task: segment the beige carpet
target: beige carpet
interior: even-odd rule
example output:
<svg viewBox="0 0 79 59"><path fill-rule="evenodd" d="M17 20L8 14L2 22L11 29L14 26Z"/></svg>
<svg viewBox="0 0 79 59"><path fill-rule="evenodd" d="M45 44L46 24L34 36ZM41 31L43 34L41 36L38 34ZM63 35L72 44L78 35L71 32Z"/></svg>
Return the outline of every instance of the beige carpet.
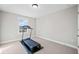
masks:
<svg viewBox="0 0 79 59"><path fill-rule="evenodd" d="M62 45L49 41L39 38L34 38L34 40L40 43L44 48L34 54L77 54L78 53L77 49L72 48ZM6 44L0 46L0 53L3 54L27 54L27 51L18 40L17 42L13 42Z"/></svg>
<svg viewBox="0 0 79 59"><path fill-rule="evenodd" d="M1 45L0 49L0 53L5 54L22 54L27 53L22 45L19 41L10 43L2 45Z"/></svg>

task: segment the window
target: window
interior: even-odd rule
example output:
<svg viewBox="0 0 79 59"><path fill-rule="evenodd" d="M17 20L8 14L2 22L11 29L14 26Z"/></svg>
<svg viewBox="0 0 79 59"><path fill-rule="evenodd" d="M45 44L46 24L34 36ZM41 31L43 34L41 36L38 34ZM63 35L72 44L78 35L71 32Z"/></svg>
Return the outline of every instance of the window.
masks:
<svg viewBox="0 0 79 59"><path fill-rule="evenodd" d="M27 30L28 22L27 18L17 16L19 17L17 17L19 28L19 32L26 32Z"/></svg>
<svg viewBox="0 0 79 59"><path fill-rule="evenodd" d="M28 20L26 18L22 17L19 17L18 15L17 19L19 23L19 26L27 26L28 24Z"/></svg>

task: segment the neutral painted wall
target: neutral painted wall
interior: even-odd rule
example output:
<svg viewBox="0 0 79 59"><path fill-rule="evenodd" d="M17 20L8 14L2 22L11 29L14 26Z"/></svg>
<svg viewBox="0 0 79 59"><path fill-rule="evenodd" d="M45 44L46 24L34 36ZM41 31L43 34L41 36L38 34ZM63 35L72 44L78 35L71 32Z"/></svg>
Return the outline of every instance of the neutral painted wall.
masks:
<svg viewBox="0 0 79 59"><path fill-rule="evenodd" d="M0 14L0 39L1 39L1 12ZM0 41L1 41L1 40L0 40Z"/></svg>
<svg viewBox="0 0 79 59"><path fill-rule="evenodd" d="M24 19L28 20L29 25L33 28L33 34L32 32L34 38L35 32L35 20L32 18L23 16L10 13L1 11L0 14L1 19L0 17L0 19L1 23L0 21L1 27L0 25L1 30L0 28L1 34L0 32L1 36L0 34L1 38L0 41L1 43L5 43L18 40L21 40L21 33L19 33L19 24L18 26L19 23L17 19L18 15L20 17L26 18Z"/></svg>
<svg viewBox="0 0 79 59"><path fill-rule="evenodd" d="M78 6L78 37L79 35L79 4ZM79 36L78 38L78 47L79 45Z"/></svg>
<svg viewBox="0 0 79 59"><path fill-rule="evenodd" d="M79 13L78 15L78 47L79 45Z"/></svg>
<svg viewBox="0 0 79 59"><path fill-rule="evenodd" d="M36 32L37 36L48 38L50 40L58 41L61 42L72 45L73 46L77 46L77 8L75 5L74 7L68 8L57 12L53 13L50 14L39 18L37 18L36 23Z"/></svg>

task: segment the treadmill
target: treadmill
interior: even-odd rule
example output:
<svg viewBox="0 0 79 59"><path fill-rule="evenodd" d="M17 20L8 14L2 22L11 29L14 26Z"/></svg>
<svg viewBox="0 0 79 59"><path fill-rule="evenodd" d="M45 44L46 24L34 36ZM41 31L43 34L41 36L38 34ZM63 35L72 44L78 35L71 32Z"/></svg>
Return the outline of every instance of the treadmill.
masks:
<svg viewBox="0 0 79 59"><path fill-rule="evenodd" d="M26 47L30 53L34 53L38 51L44 47L40 46L42 45L37 42L33 40L32 40L31 36L32 32L32 28L29 26L20 26L20 32L22 32L22 40L21 41L22 45ZM27 32L27 29L30 29L30 36L29 37L24 39L24 32Z"/></svg>

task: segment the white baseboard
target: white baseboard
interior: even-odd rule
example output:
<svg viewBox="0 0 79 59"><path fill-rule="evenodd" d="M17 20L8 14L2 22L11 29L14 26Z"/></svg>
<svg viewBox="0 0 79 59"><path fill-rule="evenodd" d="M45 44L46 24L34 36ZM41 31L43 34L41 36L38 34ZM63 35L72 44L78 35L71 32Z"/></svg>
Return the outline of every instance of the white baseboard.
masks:
<svg viewBox="0 0 79 59"><path fill-rule="evenodd" d="M77 49L79 48L70 44L65 43L58 41L54 40L41 36L36 35L36 37L37 37L47 40L57 43L63 45L73 48ZM16 41L20 41L20 39L15 39L17 40L12 40L4 41L0 42L0 44L3 44Z"/></svg>
<svg viewBox="0 0 79 59"><path fill-rule="evenodd" d="M17 41L21 41L21 38L16 39L15 37L16 40L13 39L9 40L11 39L1 41L0 44L4 44ZM32 36L33 39L35 36Z"/></svg>
<svg viewBox="0 0 79 59"><path fill-rule="evenodd" d="M78 47L76 46L74 46L70 44L65 43L58 41L54 40L41 36L35 36L46 40L47 40L57 43L63 45L73 48L78 49Z"/></svg>
<svg viewBox="0 0 79 59"><path fill-rule="evenodd" d="M17 40L9 40L0 42L0 44L4 44L16 41L20 41L20 39L15 39Z"/></svg>

